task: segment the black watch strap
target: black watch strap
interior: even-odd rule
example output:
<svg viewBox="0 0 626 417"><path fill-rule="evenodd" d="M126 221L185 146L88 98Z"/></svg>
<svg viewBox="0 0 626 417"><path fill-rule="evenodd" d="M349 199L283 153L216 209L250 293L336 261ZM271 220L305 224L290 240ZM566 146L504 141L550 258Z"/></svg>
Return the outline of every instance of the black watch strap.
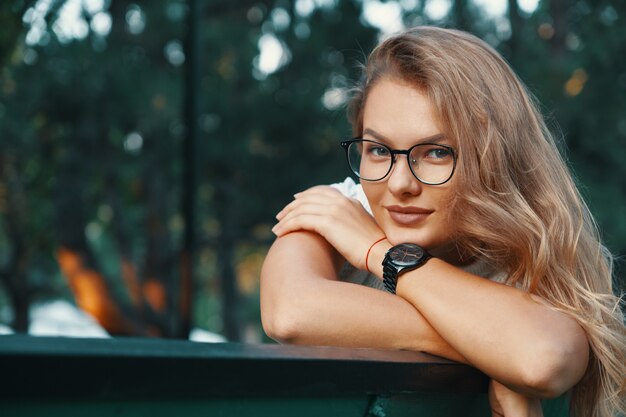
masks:
<svg viewBox="0 0 626 417"><path fill-rule="evenodd" d="M392 294L396 294L397 279L398 271L394 268L392 266L383 264L383 283L386 291Z"/></svg>

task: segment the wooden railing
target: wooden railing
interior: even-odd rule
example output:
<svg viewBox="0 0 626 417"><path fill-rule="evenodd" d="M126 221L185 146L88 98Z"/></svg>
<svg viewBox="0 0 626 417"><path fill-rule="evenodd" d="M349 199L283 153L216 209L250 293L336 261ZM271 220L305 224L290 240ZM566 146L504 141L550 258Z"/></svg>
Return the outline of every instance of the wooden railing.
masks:
<svg viewBox="0 0 626 417"><path fill-rule="evenodd" d="M197 416L359 416L382 417L407 416L490 416L486 393L488 378L476 369L440 358L416 352L270 345L214 344L148 339L86 339L46 338L13 335L0 337L0 416L172 416L176 417ZM552 409L564 408L564 399L544 405L548 415L567 415Z"/></svg>

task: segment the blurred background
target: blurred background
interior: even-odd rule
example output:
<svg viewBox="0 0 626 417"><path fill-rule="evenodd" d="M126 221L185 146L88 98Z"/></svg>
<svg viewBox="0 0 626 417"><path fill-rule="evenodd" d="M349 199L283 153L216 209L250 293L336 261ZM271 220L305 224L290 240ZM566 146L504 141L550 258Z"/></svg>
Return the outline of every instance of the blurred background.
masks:
<svg viewBox="0 0 626 417"><path fill-rule="evenodd" d="M467 29L500 50L539 100L552 128L563 132L562 147L610 249L621 258L626 252L626 2L595 0L187 0L138 1L120 0L2 0L0 8L0 331L83 336L139 336L256 342L268 341L261 328L259 310L259 271L271 241L274 216L296 192L313 185L341 181L349 174L338 141L351 135L344 111L349 89L358 76L359 64L382 36L422 23ZM618 260L617 288L625 289L623 269Z"/></svg>

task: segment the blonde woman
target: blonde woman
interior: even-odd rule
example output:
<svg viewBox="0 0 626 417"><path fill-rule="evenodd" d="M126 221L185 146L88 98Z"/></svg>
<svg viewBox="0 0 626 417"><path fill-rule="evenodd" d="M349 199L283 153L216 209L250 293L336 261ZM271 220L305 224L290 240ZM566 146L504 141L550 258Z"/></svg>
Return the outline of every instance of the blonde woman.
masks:
<svg viewBox="0 0 626 417"><path fill-rule="evenodd" d="M349 180L333 187L316 187L300 193L278 215L274 232L278 237L266 257L261 279L262 322L269 336L286 343L420 350L473 365L492 378L488 395L494 416L542 416L539 399L557 396L571 390L570 413L577 416L611 417L624 410L626 363L626 332L618 298L613 295L611 257L600 242L594 222L531 96L503 59L494 50L476 37L459 31L420 26L382 42L370 55L361 84L350 105L354 139L342 142L351 170L360 180L359 186Z"/></svg>

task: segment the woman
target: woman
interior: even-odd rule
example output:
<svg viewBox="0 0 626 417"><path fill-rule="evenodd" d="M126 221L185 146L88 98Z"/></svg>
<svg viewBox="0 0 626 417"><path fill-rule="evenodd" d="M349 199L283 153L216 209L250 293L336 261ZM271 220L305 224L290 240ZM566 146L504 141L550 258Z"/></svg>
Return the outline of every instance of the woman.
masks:
<svg viewBox="0 0 626 417"><path fill-rule="evenodd" d="M370 54L361 84L351 102L351 119L355 140L343 142L352 171L360 178L360 186L316 187L299 194L278 215L274 232L278 237L266 257L261 278L261 301L263 325L269 336L287 343L421 350L473 365L491 377L490 402L494 415L541 415L540 398L554 397L572 389L571 413L581 416L610 416L624 409L626 362L626 332L618 298L612 294L611 257L599 241L597 229L542 118L525 88L501 57L486 44L468 33L420 26L383 42ZM408 255L407 269L397 266Z"/></svg>

